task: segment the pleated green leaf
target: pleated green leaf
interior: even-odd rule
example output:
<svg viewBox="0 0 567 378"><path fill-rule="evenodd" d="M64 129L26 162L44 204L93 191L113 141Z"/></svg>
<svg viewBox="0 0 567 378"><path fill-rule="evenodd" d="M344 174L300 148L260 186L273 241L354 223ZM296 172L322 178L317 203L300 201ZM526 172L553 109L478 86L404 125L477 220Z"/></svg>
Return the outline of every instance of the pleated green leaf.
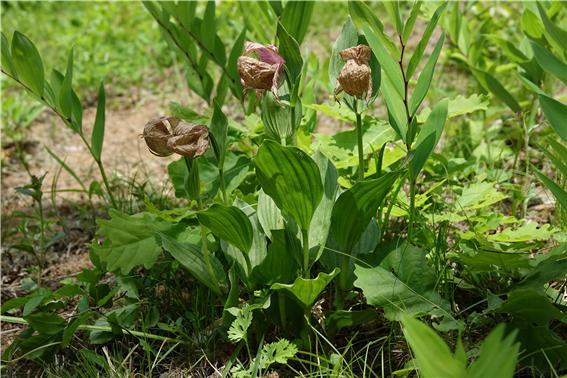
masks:
<svg viewBox="0 0 567 378"><path fill-rule="evenodd" d="M215 235L236 247L246 253L250 250L253 239L253 231L252 226L248 217L242 210L234 206L226 206L218 204L213 204L210 208L197 214L198 219L201 224L211 230Z"/></svg>
<svg viewBox="0 0 567 378"><path fill-rule="evenodd" d="M290 214L303 229L308 229L315 211L323 195L323 189L319 169L314 161L303 151L294 147L284 147L276 142L269 140L265 140L259 150L255 161L258 180L265 193L270 196L281 210Z"/></svg>
<svg viewBox="0 0 567 378"><path fill-rule="evenodd" d="M333 237L337 242L342 252L349 253L358 241L381 203L398 177L399 172L390 172L377 179L368 180L356 183L353 187L341 194L334 205L331 218L331 233Z"/></svg>
<svg viewBox="0 0 567 378"><path fill-rule="evenodd" d="M305 36L311 19L315 2L311 1L291 1L286 4L281 17L281 22L285 28L296 41L301 44Z"/></svg>

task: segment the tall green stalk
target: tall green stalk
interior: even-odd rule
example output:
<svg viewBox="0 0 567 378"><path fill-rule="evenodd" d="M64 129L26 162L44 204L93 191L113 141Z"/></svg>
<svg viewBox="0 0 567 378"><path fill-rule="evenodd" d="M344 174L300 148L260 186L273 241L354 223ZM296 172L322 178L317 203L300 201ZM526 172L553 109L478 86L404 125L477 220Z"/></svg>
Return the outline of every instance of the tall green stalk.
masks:
<svg viewBox="0 0 567 378"><path fill-rule="evenodd" d="M309 242L309 231L306 229L302 229L303 254L303 277L307 279L311 278L310 277L310 263Z"/></svg>
<svg viewBox="0 0 567 378"><path fill-rule="evenodd" d="M363 144L362 122L362 118L360 113L356 109L356 101L355 103L356 125L357 138L358 154L358 177L361 182L364 178L365 169L364 165Z"/></svg>

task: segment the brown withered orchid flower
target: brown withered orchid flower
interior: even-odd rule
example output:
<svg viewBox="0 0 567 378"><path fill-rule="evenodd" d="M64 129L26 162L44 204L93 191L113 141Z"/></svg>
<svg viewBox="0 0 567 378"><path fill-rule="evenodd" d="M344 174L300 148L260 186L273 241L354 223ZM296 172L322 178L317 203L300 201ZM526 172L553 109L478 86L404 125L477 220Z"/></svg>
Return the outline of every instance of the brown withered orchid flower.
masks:
<svg viewBox="0 0 567 378"><path fill-rule="evenodd" d="M193 125L183 122L179 118L173 117L163 117L149 121L144 128L143 137L151 153L157 156L164 157L168 156L174 153L187 157L194 158L203 155L209 147L208 128L203 125Z"/></svg>
<svg viewBox="0 0 567 378"><path fill-rule="evenodd" d="M279 54L276 46L270 45L265 45L247 41L243 55L238 58L237 63L237 67L241 80L242 85L246 88L256 90L257 94L261 94L263 91L270 90L277 99L277 90L281 85L283 81L283 77L282 73L285 62L284 58Z"/></svg>
<svg viewBox="0 0 567 378"><path fill-rule="evenodd" d="M203 155L209 147L209 131L207 127L203 125L193 125L185 123L180 123L173 129L173 135L168 139L167 144L169 148L170 148L176 153L183 156L193 158Z"/></svg>
<svg viewBox="0 0 567 378"><path fill-rule="evenodd" d="M348 48L340 52L341 57L345 63L337 79L339 85L335 91L335 95L339 93L343 90L348 94L357 97L362 97L371 92L371 70L369 64L372 52L369 46L363 45L359 45L355 47Z"/></svg>
<svg viewBox="0 0 567 378"><path fill-rule="evenodd" d="M173 154L173 150L167 146L167 142L171 135L171 130L179 123L179 119L172 117L163 117L151 120L144 126L143 137L151 153L157 156L164 157Z"/></svg>

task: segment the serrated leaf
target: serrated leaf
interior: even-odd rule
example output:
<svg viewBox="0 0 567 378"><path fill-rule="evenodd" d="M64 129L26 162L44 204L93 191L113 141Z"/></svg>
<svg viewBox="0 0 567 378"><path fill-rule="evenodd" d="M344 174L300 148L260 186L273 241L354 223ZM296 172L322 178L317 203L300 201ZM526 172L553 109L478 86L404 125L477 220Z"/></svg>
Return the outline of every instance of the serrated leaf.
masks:
<svg viewBox="0 0 567 378"><path fill-rule="evenodd" d="M362 290L369 304L383 308L387 319L398 320L403 314L416 315L428 313L434 309L440 309L448 315L449 303L435 291L436 280L435 273L427 263L425 251L411 245L405 244L388 253L378 266L369 269L355 264L355 272L356 278L354 285Z"/></svg>
<svg viewBox="0 0 567 378"><path fill-rule="evenodd" d="M128 274L135 266L142 265L146 268L151 268L161 253L161 245L154 236L159 232L164 233L172 233L179 232L182 227L158 219L155 215L147 213L141 213L133 215L128 215L110 208L109 213L111 219L97 219L98 227L97 234L106 239L102 246L93 245L93 251L106 266L109 271L119 271L124 275Z"/></svg>
<svg viewBox="0 0 567 378"><path fill-rule="evenodd" d="M15 31L12 38L11 55L20 81L30 88L32 92L38 96L42 96L44 88L44 69L41 57L33 42L20 32Z"/></svg>
<svg viewBox="0 0 567 378"><path fill-rule="evenodd" d="M247 254L251 247L253 239L253 232L251 224L248 218L244 212L235 206L226 206L218 204L213 204L210 208L197 214L200 223L212 231L215 235L233 245Z"/></svg>
<svg viewBox="0 0 567 378"><path fill-rule="evenodd" d="M276 283L271 286L271 290L284 290L288 292L303 305L307 307L311 306L315 301L319 295L332 280L337 275L341 272L339 268L335 268L332 272L328 273L320 272L315 279L309 279L298 277L293 284L286 284Z"/></svg>
<svg viewBox="0 0 567 378"><path fill-rule="evenodd" d="M487 182L483 182L481 183L474 183L464 188L461 195L456 201L457 209L462 210L471 210L486 207L502 200L507 197L504 193L498 192L493 183Z"/></svg>
<svg viewBox="0 0 567 378"><path fill-rule="evenodd" d="M280 209L290 214L302 229L308 229L315 210L322 198L323 190L319 169L315 163L306 153L295 147L284 147L271 140L265 140L259 150L255 161L257 177L264 192L269 195Z"/></svg>

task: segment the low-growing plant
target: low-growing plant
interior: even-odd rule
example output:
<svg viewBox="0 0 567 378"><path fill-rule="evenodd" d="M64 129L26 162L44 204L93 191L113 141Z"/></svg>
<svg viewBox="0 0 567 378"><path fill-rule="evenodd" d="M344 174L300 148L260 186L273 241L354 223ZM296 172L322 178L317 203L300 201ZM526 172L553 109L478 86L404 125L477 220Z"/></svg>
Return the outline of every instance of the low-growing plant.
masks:
<svg viewBox="0 0 567 378"><path fill-rule="evenodd" d="M163 209L146 196L144 210L130 215L117 207L101 159L104 130L104 86L100 87L97 115L90 143L82 133L82 107L72 87L73 53L64 76L56 71L46 82L39 54L29 39L16 31L9 50L2 35L2 71L55 111L84 142L99 167L111 206L107 218L99 218L90 256L94 266L55 292L44 288L4 303L1 313L22 311L23 317L1 317L29 325L4 354L4 360L31 359L45 361L69 346L77 330L89 331L89 343L104 344L128 335L137 338L149 361L161 355L153 341L194 350L222 342L236 344L224 362L223 375L264 377L274 363L307 366L323 364L318 374L355 376L405 374L417 369L423 376L513 376L518 364L537 376L567 369L566 346L560 327L565 321L565 284L566 254L564 215L565 204L565 105L553 98L555 77L564 83L565 53L559 5L511 4L513 10L522 9L523 44L518 48L499 31L482 4L465 4L475 17L461 11L462 3L386 2L380 5L387 18L378 17L373 6L353 0L347 4L349 14L331 50L330 58L305 54L304 42L315 4L310 2L267 2L238 4L243 21L225 24L215 2L143 2L172 49L184 60L188 87L208 105L203 110L172 103L169 116L151 120L142 128L149 158L179 157L167 166L179 207ZM556 198L559 206L557 227L526 219L534 185L532 172ZM449 74L450 63L472 77L476 94L438 90L434 78ZM314 131L320 114L354 125L354 129L327 136ZM380 344L381 362L358 356L355 338L343 337L346 330L360 331L367 349ZM527 89L509 91L510 82L496 73L513 69ZM548 158L563 177L547 178L547 166L534 161L535 153ZM513 152L508 155L505 137L491 138L505 127L513 128ZM439 334L413 317L424 317L447 339L458 339L454 353ZM317 103L320 80L334 93L327 103ZM416 359L394 357L398 350L407 351L397 321ZM57 311L80 297L72 316L64 319ZM505 49L502 56L485 46L492 41ZM471 23L483 28L477 39L471 35ZM472 336L476 331L489 334L481 344ZM379 324L388 329L385 337L372 331ZM361 366L362 373L347 364L350 357ZM460 142L457 155L450 139L455 135ZM254 17L270 21L264 29ZM464 342L481 349L464 350ZM41 210L41 195L34 197ZM512 164L503 157L515 155Z"/></svg>

